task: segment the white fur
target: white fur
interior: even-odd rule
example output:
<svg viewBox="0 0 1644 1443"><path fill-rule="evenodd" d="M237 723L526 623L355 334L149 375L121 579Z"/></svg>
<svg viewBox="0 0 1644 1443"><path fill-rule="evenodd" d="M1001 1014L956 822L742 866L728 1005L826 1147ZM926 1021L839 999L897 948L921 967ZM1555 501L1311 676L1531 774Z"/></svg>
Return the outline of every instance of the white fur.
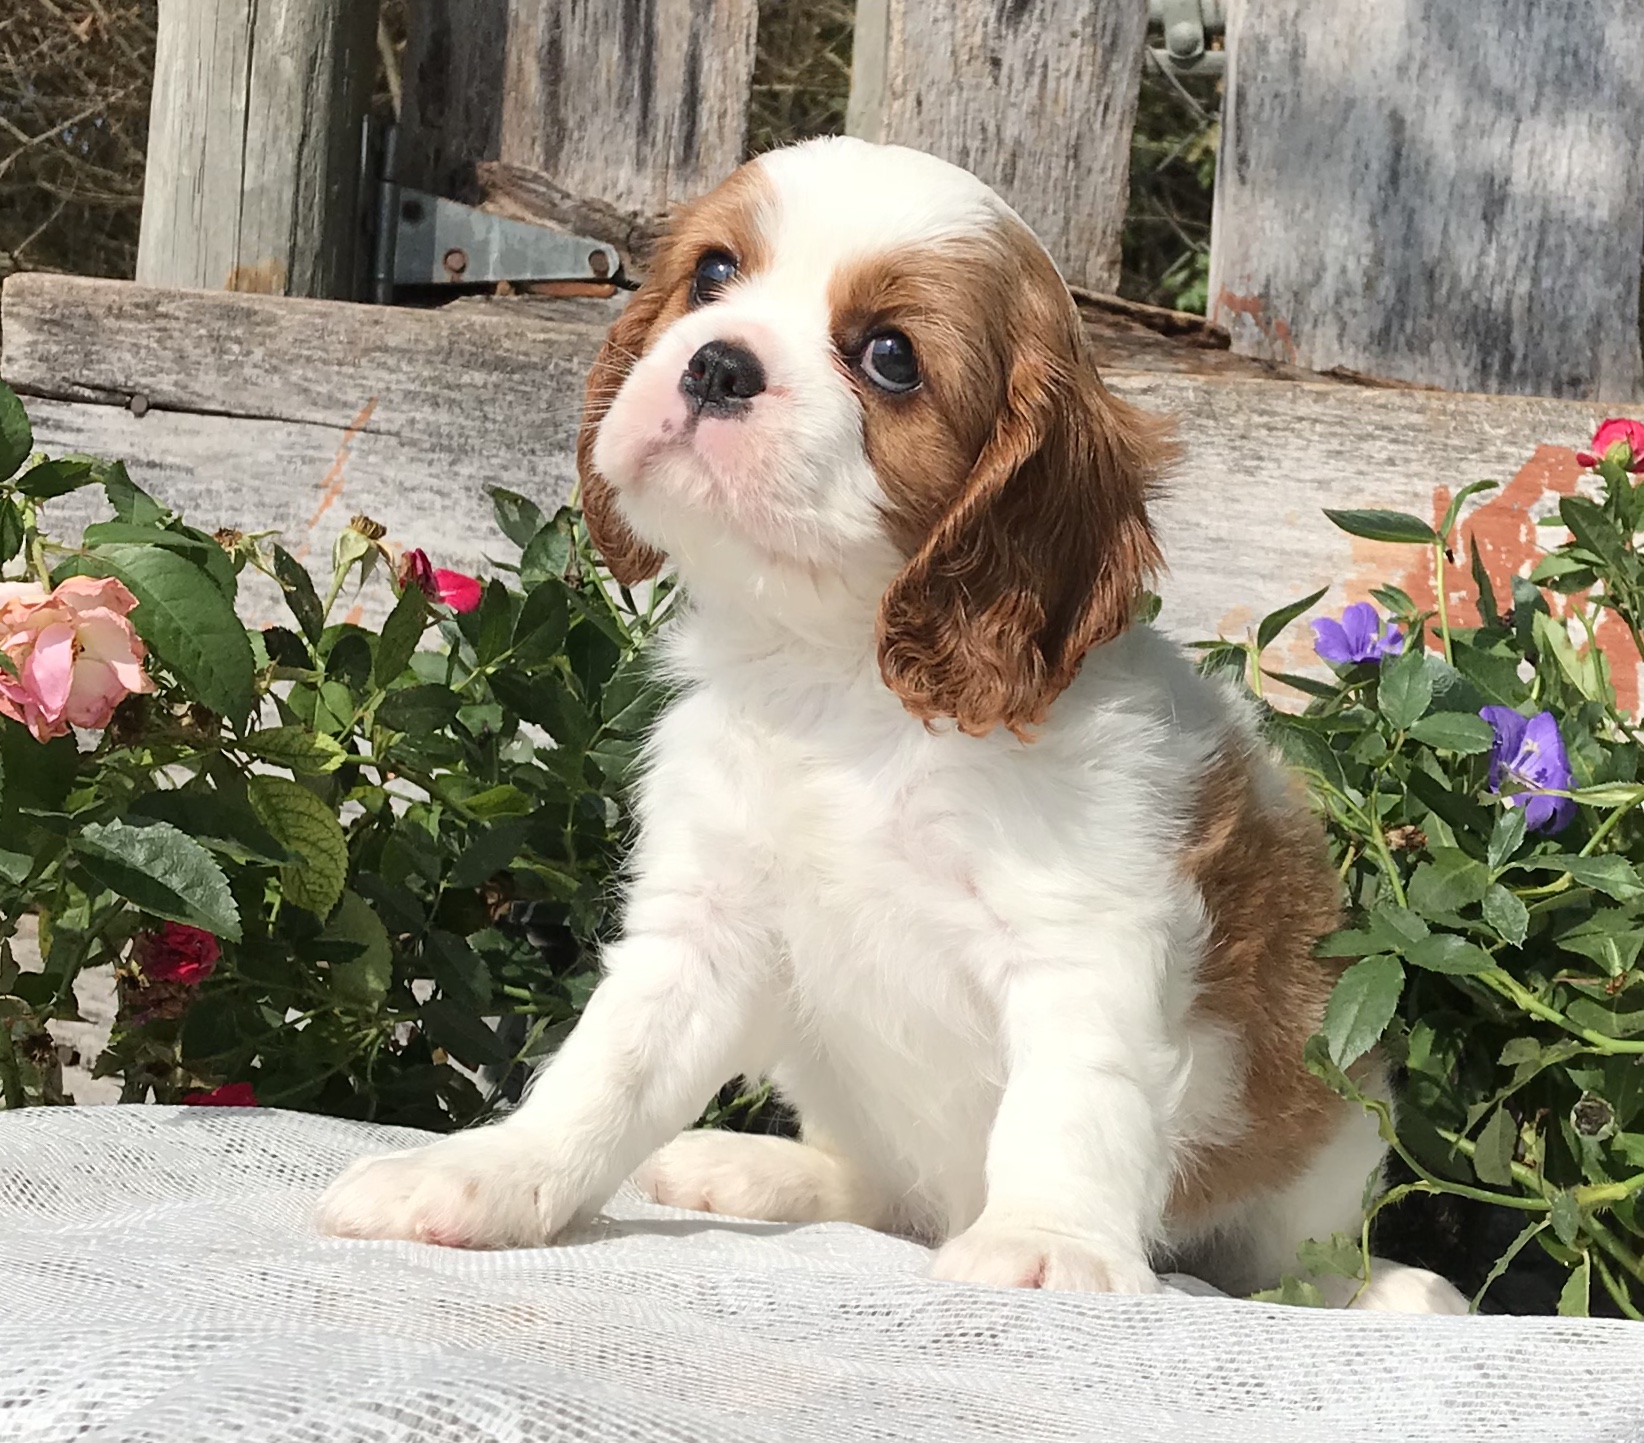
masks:
<svg viewBox="0 0 1644 1443"><path fill-rule="evenodd" d="M957 1281L1141 1292L1155 1288L1152 1258L1183 1255L1242 1288L1277 1281L1303 1239L1358 1226L1360 1195L1382 1152L1372 1126L1344 1108L1342 1132L1304 1176L1186 1238L1167 1233L1164 1208L1184 1147L1260 1133L1233 1105L1244 1044L1192 1015L1206 912L1177 864L1207 765L1251 724L1232 694L1202 680L1159 635L1139 627L1091 655L1031 746L1000 730L982 739L915 722L880 680L874 647L874 607L901 560L878 524L882 497L863 449L860 403L832 360L824 287L843 260L975 230L1005 210L975 179L924 155L835 140L765 157L774 266L655 337L602 424L594 456L638 532L674 558L692 601L667 638L665 661L685 690L657 726L643 783L625 926L583 1020L516 1111L498 1125L354 1167L325 1194L318 1220L328 1231L478 1246L538 1245L601 1204L629 1173L662 1202L797 1222L842 1219L909 1232L939 1244L933 1275ZM685 426L673 399L683 362L707 339L734 339L756 347L772 381L747 418ZM679 1134L727 1077L769 1075L803 1116L806 1142ZM1366 1294L1435 1311L1452 1296L1407 1284ZM1264 794L1287 806L1276 775Z"/></svg>

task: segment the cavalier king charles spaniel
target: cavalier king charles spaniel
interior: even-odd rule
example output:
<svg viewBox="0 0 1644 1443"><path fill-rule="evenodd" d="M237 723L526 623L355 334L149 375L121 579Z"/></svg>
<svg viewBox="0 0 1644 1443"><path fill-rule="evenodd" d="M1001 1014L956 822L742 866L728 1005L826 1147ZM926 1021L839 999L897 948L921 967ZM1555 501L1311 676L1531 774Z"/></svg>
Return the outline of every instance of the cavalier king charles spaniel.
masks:
<svg viewBox="0 0 1644 1443"><path fill-rule="evenodd" d="M964 170L906 149L828 138L763 155L682 211L592 369L577 455L587 524L613 575L630 586L672 565L687 601L658 644L676 695L649 739L621 934L579 1025L503 1121L352 1167L323 1197L317 1220L330 1233L474 1247L541 1246L598 1209L627 1178L664 1205L791 1223L848 1221L929 1241L934 1278L1005 1286L1149 1293L1164 1266L1246 1293L1296 1269L1298 1243L1360 1229L1366 1186L1385 1151L1374 1119L1330 1092L1302 1063L1337 974L1312 945L1338 925L1338 887L1321 828L1231 689L1205 678L1134 612L1160 558L1147 504L1174 453L1165 426L1111 396L1094 370L1074 303L1048 254L1002 199ZM769 1078L802 1118L802 1140L686 1130L721 1085L736 1075ZM1466 1311L1460 1295L1434 1274L1378 1262L1365 1289L1339 1279L1334 1302L1405 1311ZM1357 1069L1361 1086L1386 1096L1385 1066L1373 1057Z"/></svg>

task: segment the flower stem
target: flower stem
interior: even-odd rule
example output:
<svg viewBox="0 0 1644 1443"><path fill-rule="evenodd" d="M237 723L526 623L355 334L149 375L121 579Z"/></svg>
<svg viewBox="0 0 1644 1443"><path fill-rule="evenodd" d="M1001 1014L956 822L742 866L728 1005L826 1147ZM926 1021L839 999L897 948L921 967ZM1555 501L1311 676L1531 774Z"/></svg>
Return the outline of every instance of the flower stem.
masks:
<svg viewBox="0 0 1644 1443"><path fill-rule="evenodd" d="M0 1079L7 1109L18 1109L27 1105L21 1074L18 1067L9 1019L0 1017Z"/></svg>
<svg viewBox="0 0 1644 1443"><path fill-rule="evenodd" d="M1542 1002L1508 973L1498 967L1475 975L1480 982L1512 1001L1524 1011L1554 1025L1587 1042L1598 1053L1615 1056L1644 1054L1644 1042L1632 1042L1610 1037L1593 1029L1580 1027L1570 1021L1562 1012Z"/></svg>
<svg viewBox="0 0 1644 1443"><path fill-rule="evenodd" d="M1436 604L1445 662L1453 664L1453 649L1448 614L1446 587L1446 552L1447 538L1440 536L1434 548L1435 560Z"/></svg>

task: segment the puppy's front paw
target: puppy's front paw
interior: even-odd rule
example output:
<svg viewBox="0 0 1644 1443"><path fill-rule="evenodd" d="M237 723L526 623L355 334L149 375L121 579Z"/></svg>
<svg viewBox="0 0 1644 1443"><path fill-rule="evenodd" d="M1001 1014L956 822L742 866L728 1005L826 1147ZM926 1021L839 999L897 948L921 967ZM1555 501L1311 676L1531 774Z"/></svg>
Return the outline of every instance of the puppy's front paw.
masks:
<svg viewBox="0 0 1644 1443"><path fill-rule="evenodd" d="M427 1147L357 1161L323 1193L314 1217L321 1232L350 1238L403 1239L446 1246L481 1249L542 1246L558 1224L548 1216L541 1193L551 1171L540 1152L524 1146L495 1127L445 1138Z"/></svg>
<svg viewBox="0 0 1644 1443"><path fill-rule="evenodd" d="M1143 1256L1123 1253L1087 1238L1030 1226L983 1219L939 1249L929 1274L935 1279L1008 1287L1139 1294L1158 1292L1162 1287Z"/></svg>

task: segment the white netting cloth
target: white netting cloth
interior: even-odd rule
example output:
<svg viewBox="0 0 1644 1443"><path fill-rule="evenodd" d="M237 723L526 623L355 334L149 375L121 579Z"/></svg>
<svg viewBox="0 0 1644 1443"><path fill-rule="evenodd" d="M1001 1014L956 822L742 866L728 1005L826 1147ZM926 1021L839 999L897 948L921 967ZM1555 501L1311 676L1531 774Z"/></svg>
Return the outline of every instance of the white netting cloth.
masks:
<svg viewBox="0 0 1644 1443"><path fill-rule="evenodd" d="M319 1189L353 1156L417 1140L404 1131L271 1111L123 1107L0 1114L0 1438L9 1443L218 1443L229 1438L311 1443L478 1443L482 1440L641 1440L645 1443L845 1443L860 1440L1334 1443L1338 1440L1449 1443L1524 1437L1554 1443L1644 1438L1644 1325L1550 1320L1415 1318L1330 1314L1206 1298L1125 1299L970 1289L923 1280L923 1248L848 1226L791 1227L717 1220L620 1199L601 1222L567 1247L494 1254L318 1238L306 1220Z"/></svg>

